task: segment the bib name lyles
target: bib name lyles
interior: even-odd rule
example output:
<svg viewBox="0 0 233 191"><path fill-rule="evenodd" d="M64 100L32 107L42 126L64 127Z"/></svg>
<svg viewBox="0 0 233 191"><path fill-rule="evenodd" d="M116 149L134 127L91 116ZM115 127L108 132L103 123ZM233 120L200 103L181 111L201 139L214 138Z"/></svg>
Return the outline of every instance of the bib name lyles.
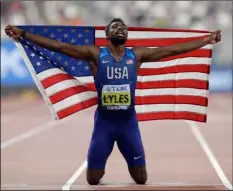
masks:
<svg viewBox="0 0 233 191"><path fill-rule="evenodd" d="M112 104L117 105L126 104L130 101L129 100L130 95L128 93L126 94L104 94L103 97L103 104L107 104L105 105Z"/></svg>
<svg viewBox="0 0 233 191"><path fill-rule="evenodd" d="M107 107L107 108L112 110L121 109L126 109L130 106L131 102L130 85L128 84L124 85L107 85L103 86L102 93L102 105Z"/></svg>

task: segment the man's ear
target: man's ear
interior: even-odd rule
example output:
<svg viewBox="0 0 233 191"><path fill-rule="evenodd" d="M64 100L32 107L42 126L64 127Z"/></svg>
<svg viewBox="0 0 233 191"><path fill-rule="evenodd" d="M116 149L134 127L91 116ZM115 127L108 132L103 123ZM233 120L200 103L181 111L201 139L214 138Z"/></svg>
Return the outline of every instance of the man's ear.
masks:
<svg viewBox="0 0 233 191"><path fill-rule="evenodd" d="M106 34L106 38L108 41L109 37L109 32L107 32Z"/></svg>

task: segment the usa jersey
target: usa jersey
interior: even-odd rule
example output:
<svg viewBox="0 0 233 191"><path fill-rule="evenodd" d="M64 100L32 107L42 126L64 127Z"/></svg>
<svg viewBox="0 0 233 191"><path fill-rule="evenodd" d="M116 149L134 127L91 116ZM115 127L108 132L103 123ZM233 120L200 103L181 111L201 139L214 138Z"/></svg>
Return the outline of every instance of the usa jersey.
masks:
<svg viewBox="0 0 233 191"><path fill-rule="evenodd" d="M107 48L102 48L99 57L97 65L97 73L94 80L98 96L98 106L103 109L110 110L129 110L130 108L134 108L135 102L135 92L137 79L136 66L136 59L134 54L131 49L125 47L125 54L120 60L116 60L111 54Z"/></svg>

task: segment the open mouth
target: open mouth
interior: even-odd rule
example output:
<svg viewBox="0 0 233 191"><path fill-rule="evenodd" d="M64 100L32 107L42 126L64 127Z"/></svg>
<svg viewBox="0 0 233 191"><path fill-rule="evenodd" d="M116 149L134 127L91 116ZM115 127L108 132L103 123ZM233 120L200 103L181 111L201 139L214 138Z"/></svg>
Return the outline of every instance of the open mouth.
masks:
<svg viewBox="0 0 233 191"><path fill-rule="evenodd" d="M117 32L116 34L117 36L121 36L124 37L126 35L122 32Z"/></svg>

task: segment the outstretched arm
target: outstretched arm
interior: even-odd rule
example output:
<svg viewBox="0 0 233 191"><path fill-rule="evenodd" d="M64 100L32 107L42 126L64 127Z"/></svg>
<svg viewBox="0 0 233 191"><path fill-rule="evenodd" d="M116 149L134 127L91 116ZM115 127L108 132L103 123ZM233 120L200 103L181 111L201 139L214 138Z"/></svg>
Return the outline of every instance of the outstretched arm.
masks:
<svg viewBox="0 0 233 191"><path fill-rule="evenodd" d="M148 62L152 62L157 61L166 57L180 54L189 52L200 48L206 45L210 44L214 44L219 42L220 40L221 42L221 31L215 31L205 38L199 40L195 40L183 43L176 44L174 45L157 48L136 47L133 49L137 58L137 60L139 63Z"/></svg>
<svg viewBox="0 0 233 191"><path fill-rule="evenodd" d="M98 55L99 47L97 47L93 45L79 46L66 43L64 43L54 40L38 35L33 34L29 32L23 31L23 30L19 28L14 26L8 25L5 29L6 34L16 40L22 36L24 38L31 41L37 45L50 50L62 53L77 59L81 59L89 61L95 61Z"/></svg>

